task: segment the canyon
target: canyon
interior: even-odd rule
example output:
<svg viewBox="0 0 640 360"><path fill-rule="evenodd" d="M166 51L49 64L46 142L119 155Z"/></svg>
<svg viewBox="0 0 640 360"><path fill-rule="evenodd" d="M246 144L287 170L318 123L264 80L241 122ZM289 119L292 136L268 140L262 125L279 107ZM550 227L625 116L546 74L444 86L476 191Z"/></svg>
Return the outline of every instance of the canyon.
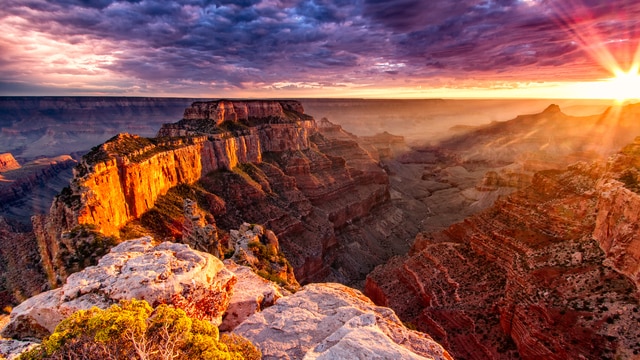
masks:
<svg viewBox="0 0 640 360"><path fill-rule="evenodd" d="M373 267L391 256L405 253L409 244L401 240L413 237L418 230L403 227L405 213L389 202L389 179L367 151L358 145L355 137L330 124L318 126L313 118L305 114L300 103L293 101L223 101L197 103L185 110L184 119L176 123L163 125L155 139L126 134L116 136L86 154L75 169L73 182L55 200L47 217L34 222L34 229L43 253L43 263L49 278L63 281L70 273L59 260L61 252L75 253L77 245L64 236L78 226L90 225L102 235L124 238L150 232L156 237L176 240L181 237L182 228L169 225L182 222L182 193L188 193L208 215L214 218L219 228L226 230L236 228L244 222L263 224L274 231L280 240L280 247L295 270L295 276L301 283L331 279L347 283L362 280Z"/></svg>
<svg viewBox="0 0 640 360"><path fill-rule="evenodd" d="M439 232L419 234L408 256L395 258L374 270L366 279L365 293L378 304L393 308L403 320L430 334L457 358L481 359L543 358L547 359L586 358L635 358L640 352L637 342L638 334L638 258L635 248L639 234L635 225L637 193L636 168L640 138L605 162L579 162L563 170L546 170L535 174L529 187L497 201L493 207Z"/></svg>
<svg viewBox="0 0 640 360"><path fill-rule="evenodd" d="M438 141L382 133L356 136L337 123L308 115L300 102L292 100L219 100L191 102L177 123L163 124L152 138L122 133L93 148L81 160L68 162L68 171L74 166L71 184L62 190L48 210L33 218L31 233L0 223L4 253L2 304L14 304L51 287L63 286L76 273L97 264L110 248L129 239L152 236L158 241L181 242L224 258L229 270L238 262L279 285L255 294L248 292L251 306L228 305L234 314L261 311L244 326L245 314L230 327L240 326L244 335L264 344L272 356L315 357L343 354L351 342L366 343L359 335L385 333L388 350L408 357L425 356L414 347L445 347L437 356L464 359L512 359L637 358L638 286L640 266L636 209L640 206L640 141L633 138L640 133L640 105L615 106L598 115L568 115L556 105L547 106L545 111L480 125L456 126ZM294 349L270 340L269 332L282 331L289 318L301 316L296 306L316 311L305 321L323 326L327 311L342 293L349 293L349 305L372 312L372 303L351 288L317 282L338 282L361 289L375 304L393 309L399 319L383 310L373 310L375 315L357 315L328 330L332 338ZM388 341L388 329L405 326L425 333L399 332L415 346L408 351ZM30 268L32 281L20 284L16 277L19 268ZM253 253L271 254L267 265ZM305 289L300 296L287 294L299 288L298 281ZM409 107L398 113L418 111ZM366 303L352 304L357 297ZM322 102L309 102L320 109Z"/></svg>

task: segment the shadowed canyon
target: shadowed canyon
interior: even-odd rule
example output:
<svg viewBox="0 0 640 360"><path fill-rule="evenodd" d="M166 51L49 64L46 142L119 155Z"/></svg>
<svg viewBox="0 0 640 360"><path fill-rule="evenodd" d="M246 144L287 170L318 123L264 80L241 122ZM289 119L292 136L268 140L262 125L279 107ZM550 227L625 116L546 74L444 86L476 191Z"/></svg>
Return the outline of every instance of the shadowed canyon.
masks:
<svg viewBox="0 0 640 360"><path fill-rule="evenodd" d="M154 306L165 302L251 340L266 358L347 358L377 354L385 358L490 359L634 359L640 355L639 307L640 235L637 224L640 194L640 104L609 106L600 102L400 100L227 100L124 98L2 98L0 165L0 305L14 307L4 331L0 352L10 341L42 339L67 315L93 305L104 308L123 299L144 298Z"/></svg>

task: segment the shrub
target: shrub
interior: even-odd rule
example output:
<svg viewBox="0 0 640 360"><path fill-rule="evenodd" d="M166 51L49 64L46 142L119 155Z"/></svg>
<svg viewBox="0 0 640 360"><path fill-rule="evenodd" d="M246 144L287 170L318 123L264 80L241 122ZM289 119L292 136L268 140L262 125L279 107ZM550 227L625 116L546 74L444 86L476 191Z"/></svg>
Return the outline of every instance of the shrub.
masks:
<svg viewBox="0 0 640 360"><path fill-rule="evenodd" d="M167 305L161 305L154 309L145 301L132 300L122 302L105 310L94 308L76 312L57 326L55 332L43 341L40 346L21 355L20 360L52 359L87 360L126 359L154 360L179 359L260 359L261 353L247 340L236 335L219 337L218 328L209 322L188 317L185 312Z"/></svg>

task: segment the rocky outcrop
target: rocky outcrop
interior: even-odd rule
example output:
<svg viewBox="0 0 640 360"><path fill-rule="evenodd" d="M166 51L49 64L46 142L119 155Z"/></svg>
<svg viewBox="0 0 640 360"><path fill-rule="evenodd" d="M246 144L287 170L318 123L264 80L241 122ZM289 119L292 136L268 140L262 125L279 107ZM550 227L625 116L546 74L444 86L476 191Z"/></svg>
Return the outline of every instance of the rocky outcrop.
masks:
<svg viewBox="0 0 640 360"><path fill-rule="evenodd" d="M14 360L18 358L21 354L37 346L39 344L35 342L26 341L12 340L0 339L0 358L5 358L9 360Z"/></svg>
<svg viewBox="0 0 640 360"><path fill-rule="evenodd" d="M260 163L264 152L305 150L309 148L308 133L314 126L313 119L293 109L303 110L301 106L289 105L285 106L287 114L298 117L286 123L271 124L265 119L243 130L234 132L216 128L216 123L203 134L186 138L161 138L149 139L127 134L120 134L85 155L76 172L70 191L64 192L58 200L72 209L76 224L94 224L106 235L117 235L120 228L129 221L138 218L146 211L153 207L157 198L176 185L194 183L209 172L220 169L231 169L242 163ZM179 123L175 127L190 133L189 119ZM261 113L247 110L249 116ZM273 102L282 108L281 113L285 111L280 103ZM199 120L212 122L207 117Z"/></svg>
<svg viewBox="0 0 640 360"><path fill-rule="evenodd" d="M267 308L275 304L277 300L290 293L275 283L257 275L250 267L238 265L231 260L225 260L224 263L226 268L233 273L237 280L237 282L234 287L227 310L219 327L220 331L231 331L250 316Z"/></svg>
<svg viewBox="0 0 640 360"><path fill-rule="evenodd" d="M417 238L410 256L398 258L376 269L367 279L365 292L379 304L390 306L404 320L429 333L456 357L510 359L518 357L526 359L544 358L549 359L582 358L586 359L635 358L640 352L636 339L640 334L636 324L640 320L637 282L636 221L637 217L635 164L640 153L635 151L640 142L636 142L611 159L607 165L578 163L564 171L552 170L536 173L530 187L497 201L493 207L439 233L426 234Z"/></svg>
<svg viewBox="0 0 640 360"><path fill-rule="evenodd" d="M251 340L262 352L264 359L280 359L284 358L301 359L356 359L372 358L395 359L453 359L446 351L426 334L407 329L390 309L376 306L358 291L338 284L312 284L295 294L281 299L273 306L251 316L236 328L234 332Z"/></svg>
<svg viewBox="0 0 640 360"><path fill-rule="evenodd" d="M59 321L78 310L96 306L103 309L120 300L143 299L155 306L164 302L183 309L191 316L213 321L219 324L230 300L230 294L236 279L232 273L226 269L223 263L212 255L192 250L186 245L167 242L154 246L150 237L125 242L115 247L95 265L70 276L63 287L37 295L28 299L12 310L10 322L2 332L3 337L11 337L19 339L34 337L41 338L52 332Z"/></svg>
<svg viewBox="0 0 640 360"><path fill-rule="evenodd" d="M217 101L205 102L196 102L184 111L184 120L202 120L200 119L212 120L217 126L226 121L236 122L249 121L258 118L261 122L265 119L299 119L304 110L301 104L297 101L292 101L248 100L238 101L222 100Z"/></svg>
<svg viewBox="0 0 640 360"><path fill-rule="evenodd" d="M0 154L0 172L3 172L20 168L20 165L15 159L11 153L4 153Z"/></svg>
<svg viewBox="0 0 640 360"><path fill-rule="evenodd" d="M602 178L599 182L596 189L598 195L597 212L593 236L599 243L607 258L605 263L635 281L636 286L640 285L640 214L640 174L637 169L640 164L640 138L636 138L634 142L627 146L607 163L608 176Z"/></svg>
<svg viewBox="0 0 640 360"><path fill-rule="evenodd" d="M389 185L387 176L368 151L359 146L356 137L339 129L316 129L314 119L305 114L298 103L287 101L232 102L234 119L214 120L231 110L225 101L194 104L180 122L163 127L158 138L148 139L122 134L97 147L83 158L69 189L65 189L51 207L51 216L35 226L43 253L44 263L53 278L67 276L57 271L54 260L59 252L60 235L79 225L92 224L105 235L118 235L123 226L133 223L164 232L155 236L181 241L185 224L189 233L192 224L175 217L174 200L164 200L172 210L158 210L158 199L176 199L184 196L179 191L169 192L180 185L188 187L201 208L207 212L198 218L213 216L218 227L226 232L239 227L245 222L259 224L271 229L279 240L279 246L295 270L296 277L302 282L330 279L346 282L362 280L373 267L391 256L406 252L408 244L400 239L413 237L417 229L404 223L406 218L402 212L389 203ZM168 227L158 230L158 218L163 218Z"/></svg>
<svg viewBox="0 0 640 360"><path fill-rule="evenodd" d="M278 283L285 288L291 291L296 291L300 286L295 277L293 268L289 263L284 255L280 250L279 241L275 234L270 230L265 230L261 225L251 225L247 223L243 223L238 230L230 230L230 247L235 251L230 259L237 263L249 267L262 277Z"/></svg>
<svg viewBox="0 0 640 360"><path fill-rule="evenodd" d="M197 203L189 199L184 199L184 220L182 228L182 243L187 244L197 250L207 252L219 258L223 258L224 256L219 238L215 220L212 216L207 217L202 210L198 207Z"/></svg>

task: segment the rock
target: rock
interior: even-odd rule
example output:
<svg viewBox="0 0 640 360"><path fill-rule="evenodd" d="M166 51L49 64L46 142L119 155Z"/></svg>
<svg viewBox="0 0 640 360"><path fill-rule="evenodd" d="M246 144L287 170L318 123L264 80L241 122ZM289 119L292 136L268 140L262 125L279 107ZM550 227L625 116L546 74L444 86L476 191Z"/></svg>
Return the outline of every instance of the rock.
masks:
<svg viewBox="0 0 640 360"><path fill-rule="evenodd" d="M219 240L217 227L215 221L212 217L210 222L206 221L204 213L199 209L197 203L189 199L184 199L184 220L182 230L182 242L197 250L209 253L219 258L224 258L221 244Z"/></svg>
<svg viewBox="0 0 640 360"><path fill-rule="evenodd" d="M281 299L273 306L251 316L237 327L234 332L251 340L262 352L264 359L368 359L372 358L389 359L453 359L446 351L426 334L407 329L390 309L376 306L358 291L342 285L329 283L325 284L311 284L295 294Z"/></svg>
<svg viewBox="0 0 640 360"><path fill-rule="evenodd" d="M35 342L14 340L0 339L0 358L5 359L12 360L16 359L23 353L30 350L39 344Z"/></svg>
<svg viewBox="0 0 640 360"><path fill-rule="evenodd" d="M61 249L62 234L81 224L92 224L105 235L120 235L122 227L135 221L156 205L159 199L177 186L194 185L190 189L203 195L199 198L216 197L223 206L203 209L210 212L220 230L236 229L244 222L262 224L273 231L279 241L268 245L285 254L298 279L303 282L331 279L348 283L359 283L374 267L390 257L408 251L409 244L403 240L413 238L418 226L407 224L407 216L390 201L388 176L369 152L359 145L356 137L342 130L317 129L314 119L304 113L299 103L286 101L225 102L195 103L178 123L165 126L157 138L148 139L126 134L116 136L87 154L78 166L72 185L56 199L47 218L38 218L34 225L48 277L64 279L68 271L55 264L60 252L78 253L76 248ZM238 123L232 126L219 126L214 123L226 115L232 107ZM171 228L171 236L180 239L180 225ZM184 218L171 218L167 222L183 224ZM263 154L268 154L268 161L263 161ZM219 113L222 103L225 115Z"/></svg>
<svg viewBox="0 0 640 360"><path fill-rule="evenodd" d="M0 216L0 308L7 306L14 306L29 297L37 294L42 291L43 287L46 288L47 281L38 250L38 244L35 237L32 233L15 232Z"/></svg>
<svg viewBox="0 0 640 360"><path fill-rule="evenodd" d="M8 171L10 170L14 170L20 168L20 165L15 159L11 153L4 153L0 154L0 172Z"/></svg>
<svg viewBox="0 0 640 360"><path fill-rule="evenodd" d="M243 223L238 230L231 230L231 243L235 250L231 258L235 263L248 266L263 277L271 281L275 281L290 291L296 291L300 286L295 277L293 269L282 252L267 243L269 241L266 236L264 227L257 225L251 225L247 223ZM277 237L269 230L266 231L272 233L272 241L278 242Z"/></svg>
<svg viewBox="0 0 640 360"><path fill-rule="evenodd" d="M198 120L202 119L211 120L217 125L219 125L226 121L234 122L247 121L257 118L273 118L286 120L294 116L294 119L303 117L304 110L301 104L296 101L270 100L245 100L241 101L219 100L220 101L200 102L196 102L184 111L184 120Z"/></svg>
<svg viewBox="0 0 640 360"><path fill-rule="evenodd" d="M367 278L365 290L377 303L392 307L402 320L415 324L417 328L430 334L456 357L497 359L534 358L557 359L575 358L594 359L617 357L628 359L636 358L640 348L636 340L640 335L639 322L638 269L640 258L636 250L640 236L637 225L640 202L633 170L640 162L640 141L612 158L606 165L577 163L564 170L549 170L535 173L531 186L499 200L490 208L444 230L418 239L409 256L396 258L373 271Z"/></svg>
<svg viewBox="0 0 640 360"><path fill-rule="evenodd" d="M274 232L270 230L267 230L265 234L267 241L267 245L272 247L275 252L279 251L280 249L279 245L279 241Z"/></svg>
<svg viewBox="0 0 640 360"><path fill-rule="evenodd" d="M54 197L68 184L72 177L72 168L78 163L69 156L65 155L52 158L42 158L26 163L22 166L0 170L0 215L9 220L15 221L30 226L30 218L35 214L43 214L47 213Z"/></svg>
<svg viewBox="0 0 640 360"><path fill-rule="evenodd" d="M231 331L248 317L273 305L277 300L291 293L272 282L266 280L254 273L252 269L246 266L241 266L230 260L225 260L224 263L226 268L234 274L237 280L227 310L219 327L221 331Z"/></svg>
<svg viewBox="0 0 640 360"><path fill-rule="evenodd" d="M154 306L163 303L171 304L186 311L189 315L219 323L229 303L230 293L236 280L233 274L225 268L223 263L211 255L190 249L187 245L165 242L154 246L150 237L123 242L116 246L94 266L89 267L68 277L67 282L60 288L42 293L25 301L13 309L9 323L2 333L3 336L20 339L27 338L42 338L53 331L58 322L78 310L96 306L103 309L120 300L144 299Z"/></svg>

